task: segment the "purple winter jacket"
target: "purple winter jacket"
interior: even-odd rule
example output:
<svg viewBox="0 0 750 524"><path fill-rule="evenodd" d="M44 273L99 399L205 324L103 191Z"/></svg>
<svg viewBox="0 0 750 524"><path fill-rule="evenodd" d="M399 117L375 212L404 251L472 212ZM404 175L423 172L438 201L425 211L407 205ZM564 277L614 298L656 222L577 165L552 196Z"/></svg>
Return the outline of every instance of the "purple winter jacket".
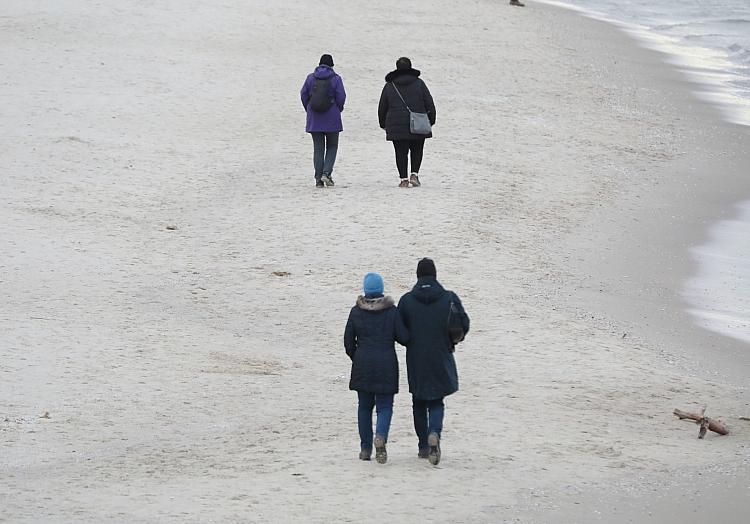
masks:
<svg viewBox="0 0 750 524"><path fill-rule="evenodd" d="M346 97L343 81L339 75L335 73L333 69L326 65L319 65L314 72L308 75L305 81L300 93L302 104L307 112L306 132L339 132L343 130L341 115L343 110ZM316 79L323 79L331 77L330 86L335 102L325 113L316 112L308 107L312 92L312 88Z"/></svg>

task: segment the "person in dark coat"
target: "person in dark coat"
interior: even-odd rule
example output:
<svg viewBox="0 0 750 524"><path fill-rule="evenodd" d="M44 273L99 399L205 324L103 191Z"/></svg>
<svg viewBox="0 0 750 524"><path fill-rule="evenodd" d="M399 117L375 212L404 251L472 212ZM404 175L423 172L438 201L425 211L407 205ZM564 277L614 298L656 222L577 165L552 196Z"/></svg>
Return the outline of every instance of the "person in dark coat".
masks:
<svg viewBox="0 0 750 524"><path fill-rule="evenodd" d="M323 54L320 59L319 65L314 72L307 76L300 93L302 104L307 114L306 131L312 135L314 147L314 154L313 158L315 173L316 187L334 186L332 173L337 154L339 134L343 129L341 114L344 109L346 95L342 79L333 69L334 63L330 54ZM323 111L316 111L311 103L317 85L327 85L327 96L330 105Z"/></svg>
<svg viewBox="0 0 750 524"><path fill-rule="evenodd" d="M454 354L455 348L448 331L448 317L452 302L458 310L465 335L469 331L470 321L457 294L443 288L436 278L435 262L425 257L417 265L417 284L399 300L398 310L410 335L406 355L409 389L412 395L414 425L418 440L419 458L428 458L433 465L440 461L440 443L444 414L444 398L458 390L458 377Z"/></svg>
<svg viewBox="0 0 750 524"><path fill-rule="evenodd" d="M417 187L421 185L418 175L422 161L425 139L433 137L431 133L427 135L415 135L410 132L410 118L409 111L427 114L431 125L435 125L436 113L433 99L425 82L419 78L420 71L412 68L410 58L402 57L396 61L396 69L385 76L386 83L381 93L378 110L379 126L386 131L386 139L393 142L396 163L400 179L399 187ZM408 174L409 154L411 154L411 177L407 179Z"/></svg>
<svg viewBox="0 0 750 524"><path fill-rule="evenodd" d="M345 330L344 343L346 353L352 361L351 374L349 388L358 392L358 423L360 438L360 460L370 460L374 443L377 462L383 464L387 459L386 444L392 416L394 395L398 392L399 382L398 362L395 351L394 341L404 345L409 341L409 335L395 306L394 300L389 296L384 296L384 287L382 277L376 273L367 273L364 278L364 295L357 298L356 305L351 309ZM376 405L377 415L375 437L373 441L372 412Z"/></svg>

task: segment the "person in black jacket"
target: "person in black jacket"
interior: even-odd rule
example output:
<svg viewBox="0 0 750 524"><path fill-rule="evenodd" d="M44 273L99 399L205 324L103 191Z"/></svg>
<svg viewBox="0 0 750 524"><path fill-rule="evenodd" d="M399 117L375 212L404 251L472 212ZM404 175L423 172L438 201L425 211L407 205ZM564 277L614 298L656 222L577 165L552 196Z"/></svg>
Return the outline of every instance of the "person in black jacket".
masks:
<svg viewBox="0 0 750 524"><path fill-rule="evenodd" d="M412 68L410 58L402 57L396 61L396 69L385 76L386 83L383 88L379 102L378 113L380 127L386 131L386 139L393 142L397 167L400 179L399 187L421 186L418 176L423 156L425 138L431 138L433 134L421 135L412 134L410 130L410 116L409 111L427 114L431 125L435 124L436 114L433 99L424 81L419 78L420 71ZM411 177L407 180L408 170L409 153L411 153Z"/></svg>
<svg viewBox="0 0 750 524"><path fill-rule="evenodd" d="M452 302L457 309L463 325L464 334L469 332L470 322L458 296L454 292L444 289L437 280L435 264L430 258L423 258L417 265L417 284L399 300L398 310L410 335L406 355L409 389L412 395L414 424L418 440L419 458L428 458L432 464L437 465L441 457L440 443L444 413L444 398L458 390L458 375L453 353L455 348L448 331L448 318Z"/></svg>
<svg viewBox="0 0 750 524"><path fill-rule="evenodd" d="M386 444L392 416L394 394L398 393L399 379L398 363L394 345L394 340L404 346L408 341L409 335L395 306L394 300L389 296L384 296L384 287L382 277L376 273L367 273L364 278L364 295L357 298L356 305L351 309L345 330L344 339L345 351L352 361L349 389L358 391L358 423L360 438L360 460L370 460L374 443L377 462L382 464L387 461ZM373 441L372 410L377 405L376 433Z"/></svg>

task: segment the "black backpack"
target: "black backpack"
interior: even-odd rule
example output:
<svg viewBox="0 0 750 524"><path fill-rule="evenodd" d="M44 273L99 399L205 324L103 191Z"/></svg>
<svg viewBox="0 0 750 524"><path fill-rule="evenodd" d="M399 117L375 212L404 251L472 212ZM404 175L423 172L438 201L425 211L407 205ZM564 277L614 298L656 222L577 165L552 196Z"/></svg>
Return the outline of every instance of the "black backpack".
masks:
<svg viewBox="0 0 750 524"><path fill-rule="evenodd" d="M454 345L464 340L465 336L461 314L458 304L451 299L447 322L448 332L451 341Z"/></svg>
<svg viewBox="0 0 750 524"><path fill-rule="evenodd" d="M327 112L334 103L333 97L329 93L331 81L331 77L322 79L316 78L312 87L312 92L309 105L312 110L316 112Z"/></svg>

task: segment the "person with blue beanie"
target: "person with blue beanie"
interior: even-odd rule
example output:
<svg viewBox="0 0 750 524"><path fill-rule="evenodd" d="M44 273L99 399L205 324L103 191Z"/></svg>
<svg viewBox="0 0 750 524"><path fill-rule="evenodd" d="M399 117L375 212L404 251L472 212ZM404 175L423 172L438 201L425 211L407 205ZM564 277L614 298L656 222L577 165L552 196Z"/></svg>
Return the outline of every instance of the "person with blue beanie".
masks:
<svg viewBox="0 0 750 524"><path fill-rule="evenodd" d="M398 360L395 351L395 342L405 346L409 341L409 334L399 314L392 297L384 295L384 285L382 277L377 273L366 273L363 283L363 294L358 297L350 312L344 334L344 344L346 353L352 361L349 389L358 392L358 424L360 439L359 459L370 461L374 445L376 462L383 464L387 461L386 444L392 416L394 395L398 392L399 382ZM373 439L372 412L375 407L377 412L375 434Z"/></svg>

